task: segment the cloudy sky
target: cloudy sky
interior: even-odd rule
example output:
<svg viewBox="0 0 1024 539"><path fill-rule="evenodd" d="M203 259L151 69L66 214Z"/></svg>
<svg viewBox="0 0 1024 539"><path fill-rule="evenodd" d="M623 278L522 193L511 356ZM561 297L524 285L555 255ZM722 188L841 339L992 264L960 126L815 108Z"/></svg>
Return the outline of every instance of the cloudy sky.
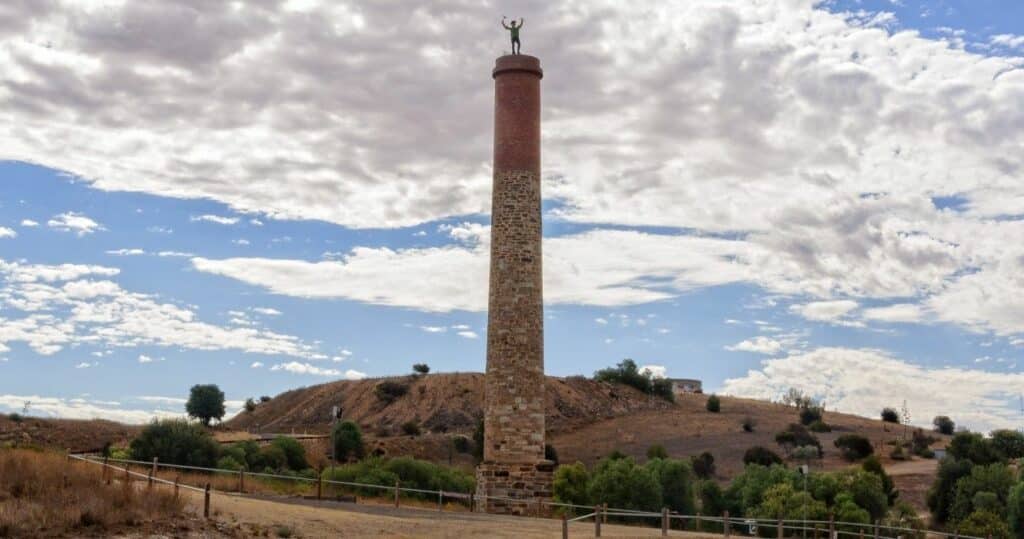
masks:
<svg viewBox="0 0 1024 539"><path fill-rule="evenodd" d="M218 382L236 409L243 399L330 380L405 373L413 362L427 362L435 371L481 371L484 358L494 58L509 49L498 22L502 15L525 17L523 52L540 56L544 68L543 152L545 215L546 368L551 375L588 374L628 356L673 376L702 378L708 390L769 399L794 386L825 399L828 407L875 416L882 406L907 406L917 424L943 413L976 430L1020 425L1024 359L1024 4L1016 0L849 0L454 2L17 0L0 4L0 409L70 417L104 416L133 422L180 411L192 383Z"/></svg>

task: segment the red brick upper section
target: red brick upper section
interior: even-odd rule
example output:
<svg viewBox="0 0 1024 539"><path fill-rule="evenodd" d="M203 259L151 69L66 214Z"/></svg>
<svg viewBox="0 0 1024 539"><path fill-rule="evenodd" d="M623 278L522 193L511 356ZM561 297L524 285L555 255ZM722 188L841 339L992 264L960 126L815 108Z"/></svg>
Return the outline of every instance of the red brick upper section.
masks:
<svg viewBox="0 0 1024 539"><path fill-rule="evenodd" d="M538 58L526 55L507 55L498 58L492 74L495 80L495 102L494 171L521 170L540 173L540 81L543 75Z"/></svg>

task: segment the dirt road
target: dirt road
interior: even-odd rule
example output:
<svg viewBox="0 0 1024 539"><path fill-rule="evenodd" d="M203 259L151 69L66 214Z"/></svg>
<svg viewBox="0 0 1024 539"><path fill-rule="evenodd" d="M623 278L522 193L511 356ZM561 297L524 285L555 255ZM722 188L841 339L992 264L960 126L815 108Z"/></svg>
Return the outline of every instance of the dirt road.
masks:
<svg viewBox="0 0 1024 539"><path fill-rule="evenodd" d="M211 500L212 516L216 519L229 524L242 523L255 524L265 527L273 537L279 527L289 527L296 537L316 538L323 537L341 537L464 538L476 537L499 538L548 538L561 536L561 522L557 520L520 517L509 517L469 513L441 512L431 510L290 499L273 500L257 499L227 494L215 494ZM602 537L659 537L661 530L608 524L602 526ZM570 537L594 537L594 526L592 522L570 523ZM688 533L675 531L669 536L713 539L720 535ZM202 493L188 492L189 499L194 509L201 511Z"/></svg>

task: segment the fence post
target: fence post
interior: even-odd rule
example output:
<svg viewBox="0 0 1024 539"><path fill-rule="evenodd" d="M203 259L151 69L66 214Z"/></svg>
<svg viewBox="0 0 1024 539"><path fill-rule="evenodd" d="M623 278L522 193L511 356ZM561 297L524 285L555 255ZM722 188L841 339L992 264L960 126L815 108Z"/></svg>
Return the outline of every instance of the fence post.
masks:
<svg viewBox="0 0 1024 539"><path fill-rule="evenodd" d="M470 493L470 513L475 512L476 507L475 504L475 493Z"/></svg>
<svg viewBox="0 0 1024 539"><path fill-rule="evenodd" d="M174 499L177 500L179 495L179 486L180 474L175 476L174 485Z"/></svg>
<svg viewBox="0 0 1024 539"><path fill-rule="evenodd" d="M238 490L240 494L245 492L244 491L244 468L239 470L238 486Z"/></svg>
<svg viewBox="0 0 1024 539"><path fill-rule="evenodd" d="M600 505L595 506L594 511L595 533L595 537L601 537L601 515L602 505L598 504Z"/></svg>
<svg viewBox="0 0 1024 539"><path fill-rule="evenodd" d="M438 503L438 511L443 511L443 490L439 490Z"/></svg>
<svg viewBox="0 0 1024 539"><path fill-rule="evenodd" d="M158 461L158 457L154 457L152 462L152 466L151 471L154 476L157 471Z"/></svg>
<svg viewBox="0 0 1024 539"><path fill-rule="evenodd" d="M879 520L876 519L874 526L874 539L879 539L880 532L879 527Z"/></svg>
<svg viewBox="0 0 1024 539"><path fill-rule="evenodd" d="M111 474L109 466L109 457L104 455L103 468L103 472L102 477L106 484L110 486L111 480Z"/></svg>
<svg viewBox="0 0 1024 539"><path fill-rule="evenodd" d="M394 490L394 505L396 508L399 507L399 480L396 480Z"/></svg>
<svg viewBox="0 0 1024 539"><path fill-rule="evenodd" d="M62 484L62 489L66 490L69 486L69 482L68 478L67 473L63 473Z"/></svg>
<svg viewBox="0 0 1024 539"><path fill-rule="evenodd" d="M695 523L695 531L700 532L701 530L701 514L699 511L696 516Z"/></svg>
<svg viewBox="0 0 1024 539"><path fill-rule="evenodd" d="M668 531L669 519L668 508L663 506L662 513L662 519L661 526L662 536L667 536Z"/></svg>
<svg viewBox="0 0 1024 539"><path fill-rule="evenodd" d="M819 539L819 529L820 525L817 523L816 522L814 529L814 539Z"/></svg>
<svg viewBox="0 0 1024 539"><path fill-rule="evenodd" d="M723 512L723 534L725 538L730 536L729 514L728 510Z"/></svg>
<svg viewBox="0 0 1024 539"><path fill-rule="evenodd" d="M860 528L859 526L859 539L864 539L864 529L862 525Z"/></svg>
<svg viewBox="0 0 1024 539"><path fill-rule="evenodd" d="M777 535L778 539L782 539L784 535L783 527L783 523L781 518L778 519L777 528Z"/></svg>
<svg viewBox="0 0 1024 539"><path fill-rule="evenodd" d="M606 501L602 506L602 519L605 524L608 522L608 504Z"/></svg>
<svg viewBox="0 0 1024 539"><path fill-rule="evenodd" d="M561 517L562 525L562 539L568 539L569 535L568 534L568 521L567 516L564 512Z"/></svg>
<svg viewBox="0 0 1024 539"><path fill-rule="evenodd" d="M322 500L323 480L322 473L323 469L322 465L318 466L317 489L317 500Z"/></svg>
<svg viewBox="0 0 1024 539"><path fill-rule="evenodd" d="M829 518L829 539L836 539L835 527L834 518L834 513L830 513Z"/></svg>
<svg viewBox="0 0 1024 539"><path fill-rule="evenodd" d="M204 497L204 517L209 519L210 509L210 484L209 482L205 484Z"/></svg>

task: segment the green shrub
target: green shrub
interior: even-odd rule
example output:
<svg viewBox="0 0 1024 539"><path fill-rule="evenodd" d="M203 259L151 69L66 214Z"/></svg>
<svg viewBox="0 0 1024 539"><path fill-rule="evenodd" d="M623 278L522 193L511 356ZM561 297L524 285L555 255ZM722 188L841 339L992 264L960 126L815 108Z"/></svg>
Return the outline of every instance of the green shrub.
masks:
<svg viewBox="0 0 1024 539"><path fill-rule="evenodd" d="M244 408L246 412L250 413L256 410L257 405L256 401L252 398L247 398L244 404Z"/></svg>
<svg viewBox="0 0 1024 539"><path fill-rule="evenodd" d="M895 485L892 477L887 474L878 458L874 454L865 459L861 466L864 471L877 475L882 482L882 488L886 495L890 505L894 503L900 492L895 489Z"/></svg>
<svg viewBox="0 0 1024 539"><path fill-rule="evenodd" d="M408 391L408 384L399 382L392 380L384 380L377 383L374 387L374 395L381 401L389 404L395 400L405 395Z"/></svg>
<svg viewBox="0 0 1024 539"><path fill-rule="evenodd" d="M912 436L911 446L913 454L923 456L932 451L930 449L931 444L937 442L938 438L927 434L921 429L914 429Z"/></svg>
<svg viewBox="0 0 1024 539"><path fill-rule="evenodd" d="M845 434L840 436L835 440L834 445L840 449L841 456L848 461L853 461L865 458L873 453L874 449L870 441L865 436L854 434Z"/></svg>
<svg viewBox="0 0 1024 539"><path fill-rule="evenodd" d="M423 363L415 363L412 367L415 374L420 375L425 375L430 372L430 368L427 364Z"/></svg>
<svg viewBox="0 0 1024 539"><path fill-rule="evenodd" d="M211 419L221 420L225 414L225 395L216 384L198 384L191 387L189 399L186 404L186 411L190 417L199 419L205 426L209 426Z"/></svg>
<svg viewBox="0 0 1024 539"><path fill-rule="evenodd" d="M454 448L456 452L465 454L470 452L472 448L470 441L466 436L458 435L452 438L453 449Z"/></svg>
<svg viewBox="0 0 1024 539"><path fill-rule="evenodd" d="M702 513L708 515L721 515L728 507L724 493L718 483L713 480L704 480L699 483L697 489Z"/></svg>
<svg viewBox="0 0 1024 539"><path fill-rule="evenodd" d="M1015 484L1010 490L1007 503L1007 515L1009 527L1016 537L1024 537L1024 481Z"/></svg>
<svg viewBox="0 0 1024 539"><path fill-rule="evenodd" d="M271 401L272 399L270 396L264 395L259 398L261 403L265 403Z"/></svg>
<svg viewBox="0 0 1024 539"><path fill-rule="evenodd" d="M810 406L808 407L801 408L799 415L800 423L804 425L810 425L816 422L822 422L823 410L817 406Z"/></svg>
<svg viewBox="0 0 1024 539"><path fill-rule="evenodd" d="M719 413L721 408L721 404L720 399L717 395L712 394L706 401L706 410L713 413Z"/></svg>
<svg viewBox="0 0 1024 539"><path fill-rule="evenodd" d="M421 428L418 422L411 420L403 423L401 427L403 434L411 436L417 436L421 434Z"/></svg>
<svg viewBox="0 0 1024 539"><path fill-rule="evenodd" d="M969 460L975 464L984 465L1001 462L1005 459L1004 454L997 450L993 442L984 438L980 433L966 432L957 432L947 446L947 453L954 458Z"/></svg>
<svg viewBox="0 0 1024 539"><path fill-rule="evenodd" d="M692 458L691 466L696 476L702 479L710 479L715 473L715 461L714 456L710 453L705 451L699 455Z"/></svg>
<svg viewBox="0 0 1024 539"><path fill-rule="evenodd" d="M757 423L755 419L751 416L747 416L742 420L741 424L743 431L748 433L753 432L755 428Z"/></svg>
<svg viewBox="0 0 1024 539"><path fill-rule="evenodd" d="M683 460L663 458L655 458L646 463L645 467L650 471L661 486L661 494L662 504L672 510L684 514L694 514L694 475L690 464Z"/></svg>
<svg viewBox="0 0 1024 539"><path fill-rule="evenodd" d="M1003 429L990 432L990 442L994 449L1008 459L1016 459L1024 457L1024 434L1015 430Z"/></svg>
<svg viewBox="0 0 1024 539"><path fill-rule="evenodd" d="M614 367L599 370L594 373L594 381L627 385L635 388L644 393L661 397L672 402L675 400L671 382L666 379L656 378L647 370L641 371L632 359L624 359Z"/></svg>
<svg viewBox="0 0 1024 539"><path fill-rule="evenodd" d="M664 399L670 402L675 402L675 394L673 390L673 386L671 380L664 378L652 378L651 385L651 394Z"/></svg>
<svg viewBox="0 0 1024 539"><path fill-rule="evenodd" d="M842 493L836 496L835 503L833 508L835 520L841 522L856 524L867 525L872 522L871 516L869 512L857 505L852 496L848 493ZM851 532L856 530L856 526L837 526L840 530Z"/></svg>
<svg viewBox="0 0 1024 539"><path fill-rule="evenodd" d="M995 495L996 514L1004 514L1009 492L1015 482L1011 470L1004 464L997 463L983 466L974 466L968 475L959 479L956 483L952 504L950 508L950 520L957 521L966 518L971 514L979 510L991 509L991 507L978 507L974 505L976 495L980 493L989 493Z"/></svg>
<svg viewBox="0 0 1024 539"><path fill-rule="evenodd" d="M227 470L237 471L243 469L243 464L231 456L224 456L217 460L216 468Z"/></svg>
<svg viewBox="0 0 1024 539"><path fill-rule="evenodd" d="M996 514L986 511L975 511L958 524L958 530L959 534L980 537L990 537L993 539L1011 539L1010 530L1006 523Z"/></svg>
<svg viewBox="0 0 1024 539"><path fill-rule="evenodd" d="M637 465L633 459L628 457L619 459L604 459L594 469L588 490L589 497L596 502L605 503L614 508L653 511L659 511L663 503L661 486L650 469Z"/></svg>
<svg viewBox="0 0 1024 539"><path fill-rule="evenodd" d="M363 457L365 449L360 427L355 423L351 421L343 421L334 425L331 433L333 444L334 453L333 457L338 462L344 462L351 458L359 459Z"/></svg>
<svg viewBox="0 0 1024 539"><path fill-rule="evenodd" d="M765 493L762 502L752 511L752 515L759 518L792 520L797 519L822 520L828 517L828 509L824 503L813 499L809 493L798 491L790 483L779 483L769 488Z"/></svg>
<svg viewBox="0 0 1024 539"><path fill-rule="evenodd" d="M890 423L900 423L899 414L895 409L889 407L885 407L881 412L881 417L882 421Z"/></svg>
<svg viewBox="0 0 1024 539"><path fill-rule="evenodd" d="M855 503L869 513L872 521L883 518L888 508L888 497L884 489L882 479L876 474L859 469L847 469L836 473L841 493L845 492L851 495Z"/></svg>
<svg viewBox="0 0 1024 539"><path fill-rule="evenodd" d="M936 431L946 435L952 435L955 430L955 423L947 416L937 416L932 420Z"/></svg>
<svg viewBox="0 0 1024 539"><path fill-rule="evenodd" d="M928 507L936 522L945 524L949 519L949 514L955 495L956 484L962 478L969 476L974 465L968 459L958 459L948 455L940 461L936 478L928 492L926 500Z"/></svg>
<svg viewBox="0 0 1024 539"><path fill-rule="evenodd" d="M806 427L797 423L791 423L786 429L776 434L775 439L776 443L781 446L786 453L790 454L794 448L805 446L811 446L817 448L819 457L823 456L823 450L820 442L817 437L810 433Z"/></svg>
<svg viewBox="0 0 1024 539"><path fill-rule="evenodd" d="M277 446L272 445L268 445L260 448L257 460L257 469L263 470L268 473L275 473L287 469L287 457L283 449Z"/></svg>
<svg viewBox="0 0 1024 539"><path fill-rule="evenodd" d="M206 467L214 467L219 454L219 445L204 428L181 419L166 419L149 423L129 445L133 460L150 461L155 457L162 463Z"/></svg>
<svg viewBox="0 0 1024 539"><path fill-rule="evenodd" d="M668 453L664 446L660 444L654 444L649 447L646 452L647 459L664 459L668 458Z"/></svg>
<svg viewBox="0 0 1024 539"><path fill-rule="evenodd" d="M831 432L832 430L831 426L820 420L811 423L807 428L812 432L820 433L827 432Z"/></svg>
<svg viewBox="0 0 1024 539"><path fill-rule="evenodd" d="M237 460L251 470L261 469L259 458L260 448L257 442L253 440L246 440L232 444L232 445L225 449L222 449L222 453L230 454ZM240 453L241 459L237 458Z"/></svg>
<svg viewBox="0 0 1024 539"><path fill-rule="evenodd" d="M764 466L770 466L774 464L782 464L783 460L780 456L768 449L761 446L753 446L746 450L743 457L743 461L745 465L750 464L758 464Z"/></svg>
<svg viewBox="0 0 1024 539"><path fill-rule="evenodd" d="M401 457L390 459L371 457L361 461L332 467L324 471L324 478L330 480L360 483L393 487L396 480L400 481L401 487L426 490L442 490L454 492L471 493L476 488L472 475L463 471L408 457ZM356 490L366 495L383 495L386 491L365 487L361 487ZM417 497L427 497L433 499L432 495L408 493L402 494Z"/></svg>
<svg viewBox="0 0 1024 539"><path fill-rule="evenodd" d="M299 471L304 470L309 467L305 452L305 447L297 440L293 438L285 436L278 436L271 442L271 446L277 447L282 450L285 456L287 468L294 471Z"/></svg>
<svg viewBox="0 0 1024 539"><path fill-rule="evenodd" d="M17 413L10 413L9 415L8 413L8 418L12 421L16 423L21 423L24 419L22 415Z"/></svg>
<svg viewBox="0 0 1024 539"><path fill-rule="evenodd" d="M553 477L552 490L555 502L580 505L591 505L591 499L588 491L590 475L585 466L580 461L570 465L562 465L557 467Z"/></svg>

